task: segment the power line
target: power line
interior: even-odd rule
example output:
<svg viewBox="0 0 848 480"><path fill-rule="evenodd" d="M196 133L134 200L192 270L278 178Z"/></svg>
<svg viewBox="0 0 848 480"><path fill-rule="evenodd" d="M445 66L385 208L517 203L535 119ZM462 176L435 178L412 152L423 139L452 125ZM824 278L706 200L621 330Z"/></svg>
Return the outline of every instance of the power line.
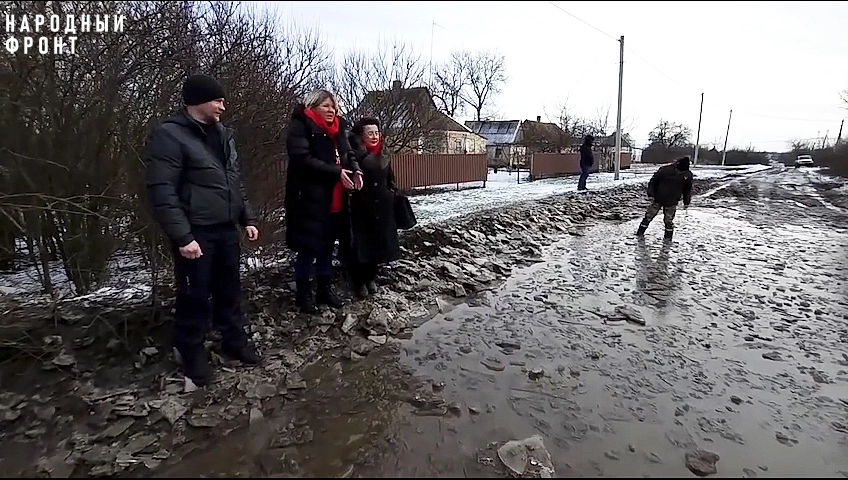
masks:
<svg viewBox="0 0 848 480"><path fill-rule="evenodd" d="M763 118L772 119L792 121L807 122L826 123L833 122L837 122L840 120L828 119L812 119L794 118L774 116L764 115L760 114L748 113L744 111L738 112L743 115Z"/></svg>
<svg viewBox="0 0 848 480"><path fill-rule="evenodd" d="M605 32L599 28L581 19L575 15L567 11L550 0L549 3L556 8L572 17L593 29L617 42L619 41L619 38L613 36Z"/></svg>
<svg viewBox="0 0 848 480"><path fill-rule="evenodd" d="M695 94L700 95L700 92L697 92L689 86L684 85L671 77L649 62L643 57L629 47L625 45L625 49L631 53L647 65L665 77L672 82L676 84L686 90L687 92Z"/></svg>
<svg viewBox="0 0 848 480"><path fill-rule="evenodd" d="M627 46L624 48L638 58L648 66L667 78L667 79L676 84L691 92L695 91L694 90L673 79L663 71L656 67L631 48ZM569 12L550 0L549 3L556 8L609 38L617 42L620 40L620 39L606 32Z"/></svg>

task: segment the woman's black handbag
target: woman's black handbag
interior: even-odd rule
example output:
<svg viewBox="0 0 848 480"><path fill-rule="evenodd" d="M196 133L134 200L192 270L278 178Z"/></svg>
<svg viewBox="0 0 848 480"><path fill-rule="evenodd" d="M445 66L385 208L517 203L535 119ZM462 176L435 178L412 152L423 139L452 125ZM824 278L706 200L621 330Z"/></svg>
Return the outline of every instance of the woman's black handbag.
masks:
<svg viewBox="0 0 848 480"><path fill-rule="evenodd" d="M407 197L399 193L395 193L394 200L394 213L397 229L406 230L413 228L417 223L416 219L409 200Z"/></svg>

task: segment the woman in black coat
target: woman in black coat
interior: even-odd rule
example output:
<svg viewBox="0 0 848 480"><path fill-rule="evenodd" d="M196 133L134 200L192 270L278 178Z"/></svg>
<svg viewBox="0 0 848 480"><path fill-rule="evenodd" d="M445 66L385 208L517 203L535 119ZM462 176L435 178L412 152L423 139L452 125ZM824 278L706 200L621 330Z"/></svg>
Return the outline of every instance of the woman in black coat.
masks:
<svg viewBox="0 0 848 480"><path fill-rule="evenodd" d="M287 246L297 254L294 264L296 287L296 305L303 311L314 312L316 303L338 308L344 303L332 292L332 255L340 227L347 225L347 191L361 186L362 176L352 154L343 120L338 116L336 98L327 90L317 90L307 95L302 105L297 106L293 112L286 142L288 161L285 201ZM316 270L317 292L313 301L311 275L313 262Z"/></svg>
<svg viewBox="0 0 848 480"><path fill-rule="evenodd" d="M397 229L394 213L394 195L396 190L393 173L389 157L384 154L379 121L373 118L362 118L354 124L350 140L354 158L362 172L362 188L351 191L350 202L351 238L347 261L348 269L354 293L358 296L363 297L376 292L376 278L378 265L390 262L399 258L399 249Z"/></svg>

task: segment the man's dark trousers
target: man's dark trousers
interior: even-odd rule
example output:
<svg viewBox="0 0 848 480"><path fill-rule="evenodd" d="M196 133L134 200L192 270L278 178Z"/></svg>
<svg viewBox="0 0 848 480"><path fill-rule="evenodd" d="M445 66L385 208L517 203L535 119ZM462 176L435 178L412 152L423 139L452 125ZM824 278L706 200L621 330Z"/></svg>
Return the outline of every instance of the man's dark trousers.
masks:
<svg viewBox="0 0 848 480"><path fill-rule="evenodd" d="M580 165L581 172L578 181L578 190L583 190L587 189L587 180L591 171L591 165Z"/></svg>
<svg viewBox="0 0 848 480"><path fill-rule="evenodd" d="M213 327L221 333L223 350L238 352L247 345L248 337L244 330L244 322L240 302L240 235L235 225L226 224L204 227L192 226L192 233L201 248L202 254L198 259L187 259L179 253L178 248L174 245L174 267L177 286L173 343L182 355L195 355L201 350L209 328L210 308L209 298L211 294L211 317Z"/></svg>

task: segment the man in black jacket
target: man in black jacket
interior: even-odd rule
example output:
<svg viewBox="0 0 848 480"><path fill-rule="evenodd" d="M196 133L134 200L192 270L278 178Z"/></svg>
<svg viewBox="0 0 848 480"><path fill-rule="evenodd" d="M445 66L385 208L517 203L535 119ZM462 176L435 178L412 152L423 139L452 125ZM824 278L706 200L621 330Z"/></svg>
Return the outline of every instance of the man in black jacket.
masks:
<svg viewBox="0 0 848 480"><path fill-rule="evenodd" d="M670 241L673 237L674 226L673 222L679 200L683 199L684 208L688 208L691 201L693 182L693 176L689 168L690 161L688 157L684 157L671 164L666 165L658 169L649 181L647 192L652 201L637 231L637 236L642 236L655 216L656 216L662 208L665 227L665 239Z"/></svg>
<svg viewBox="0 0 848 480"><path fill-rule="evenodd" d="M243 226L250 242L258 239L256 214L247 201L241 177L233 131L219 123L224 109L224 88L213 78L203 75L191 75L183 84L183 96L186 107L165 120L151 132L144 155L148 198L157 221L172 244L177 294L173 333L173 347L186 376L199 386L206 385L212 377L208 354L204 346L210 315L209 297L212 296L211 316L213 325L222 335L222 353L247 365L259 365L261 358L244 330L244 320L240 302L240 235L236 225Z"/></svg>
<svg viewBox="0 0 848 480"><path fill-rule="evenodd" d="M594 163L594 159L592 150L592 146L594 139L592 135L587 135L584 139L584 141L580 148L580 168L581 172L579 177L577 190L582 191L587 190L586 183Z"/></svg>

